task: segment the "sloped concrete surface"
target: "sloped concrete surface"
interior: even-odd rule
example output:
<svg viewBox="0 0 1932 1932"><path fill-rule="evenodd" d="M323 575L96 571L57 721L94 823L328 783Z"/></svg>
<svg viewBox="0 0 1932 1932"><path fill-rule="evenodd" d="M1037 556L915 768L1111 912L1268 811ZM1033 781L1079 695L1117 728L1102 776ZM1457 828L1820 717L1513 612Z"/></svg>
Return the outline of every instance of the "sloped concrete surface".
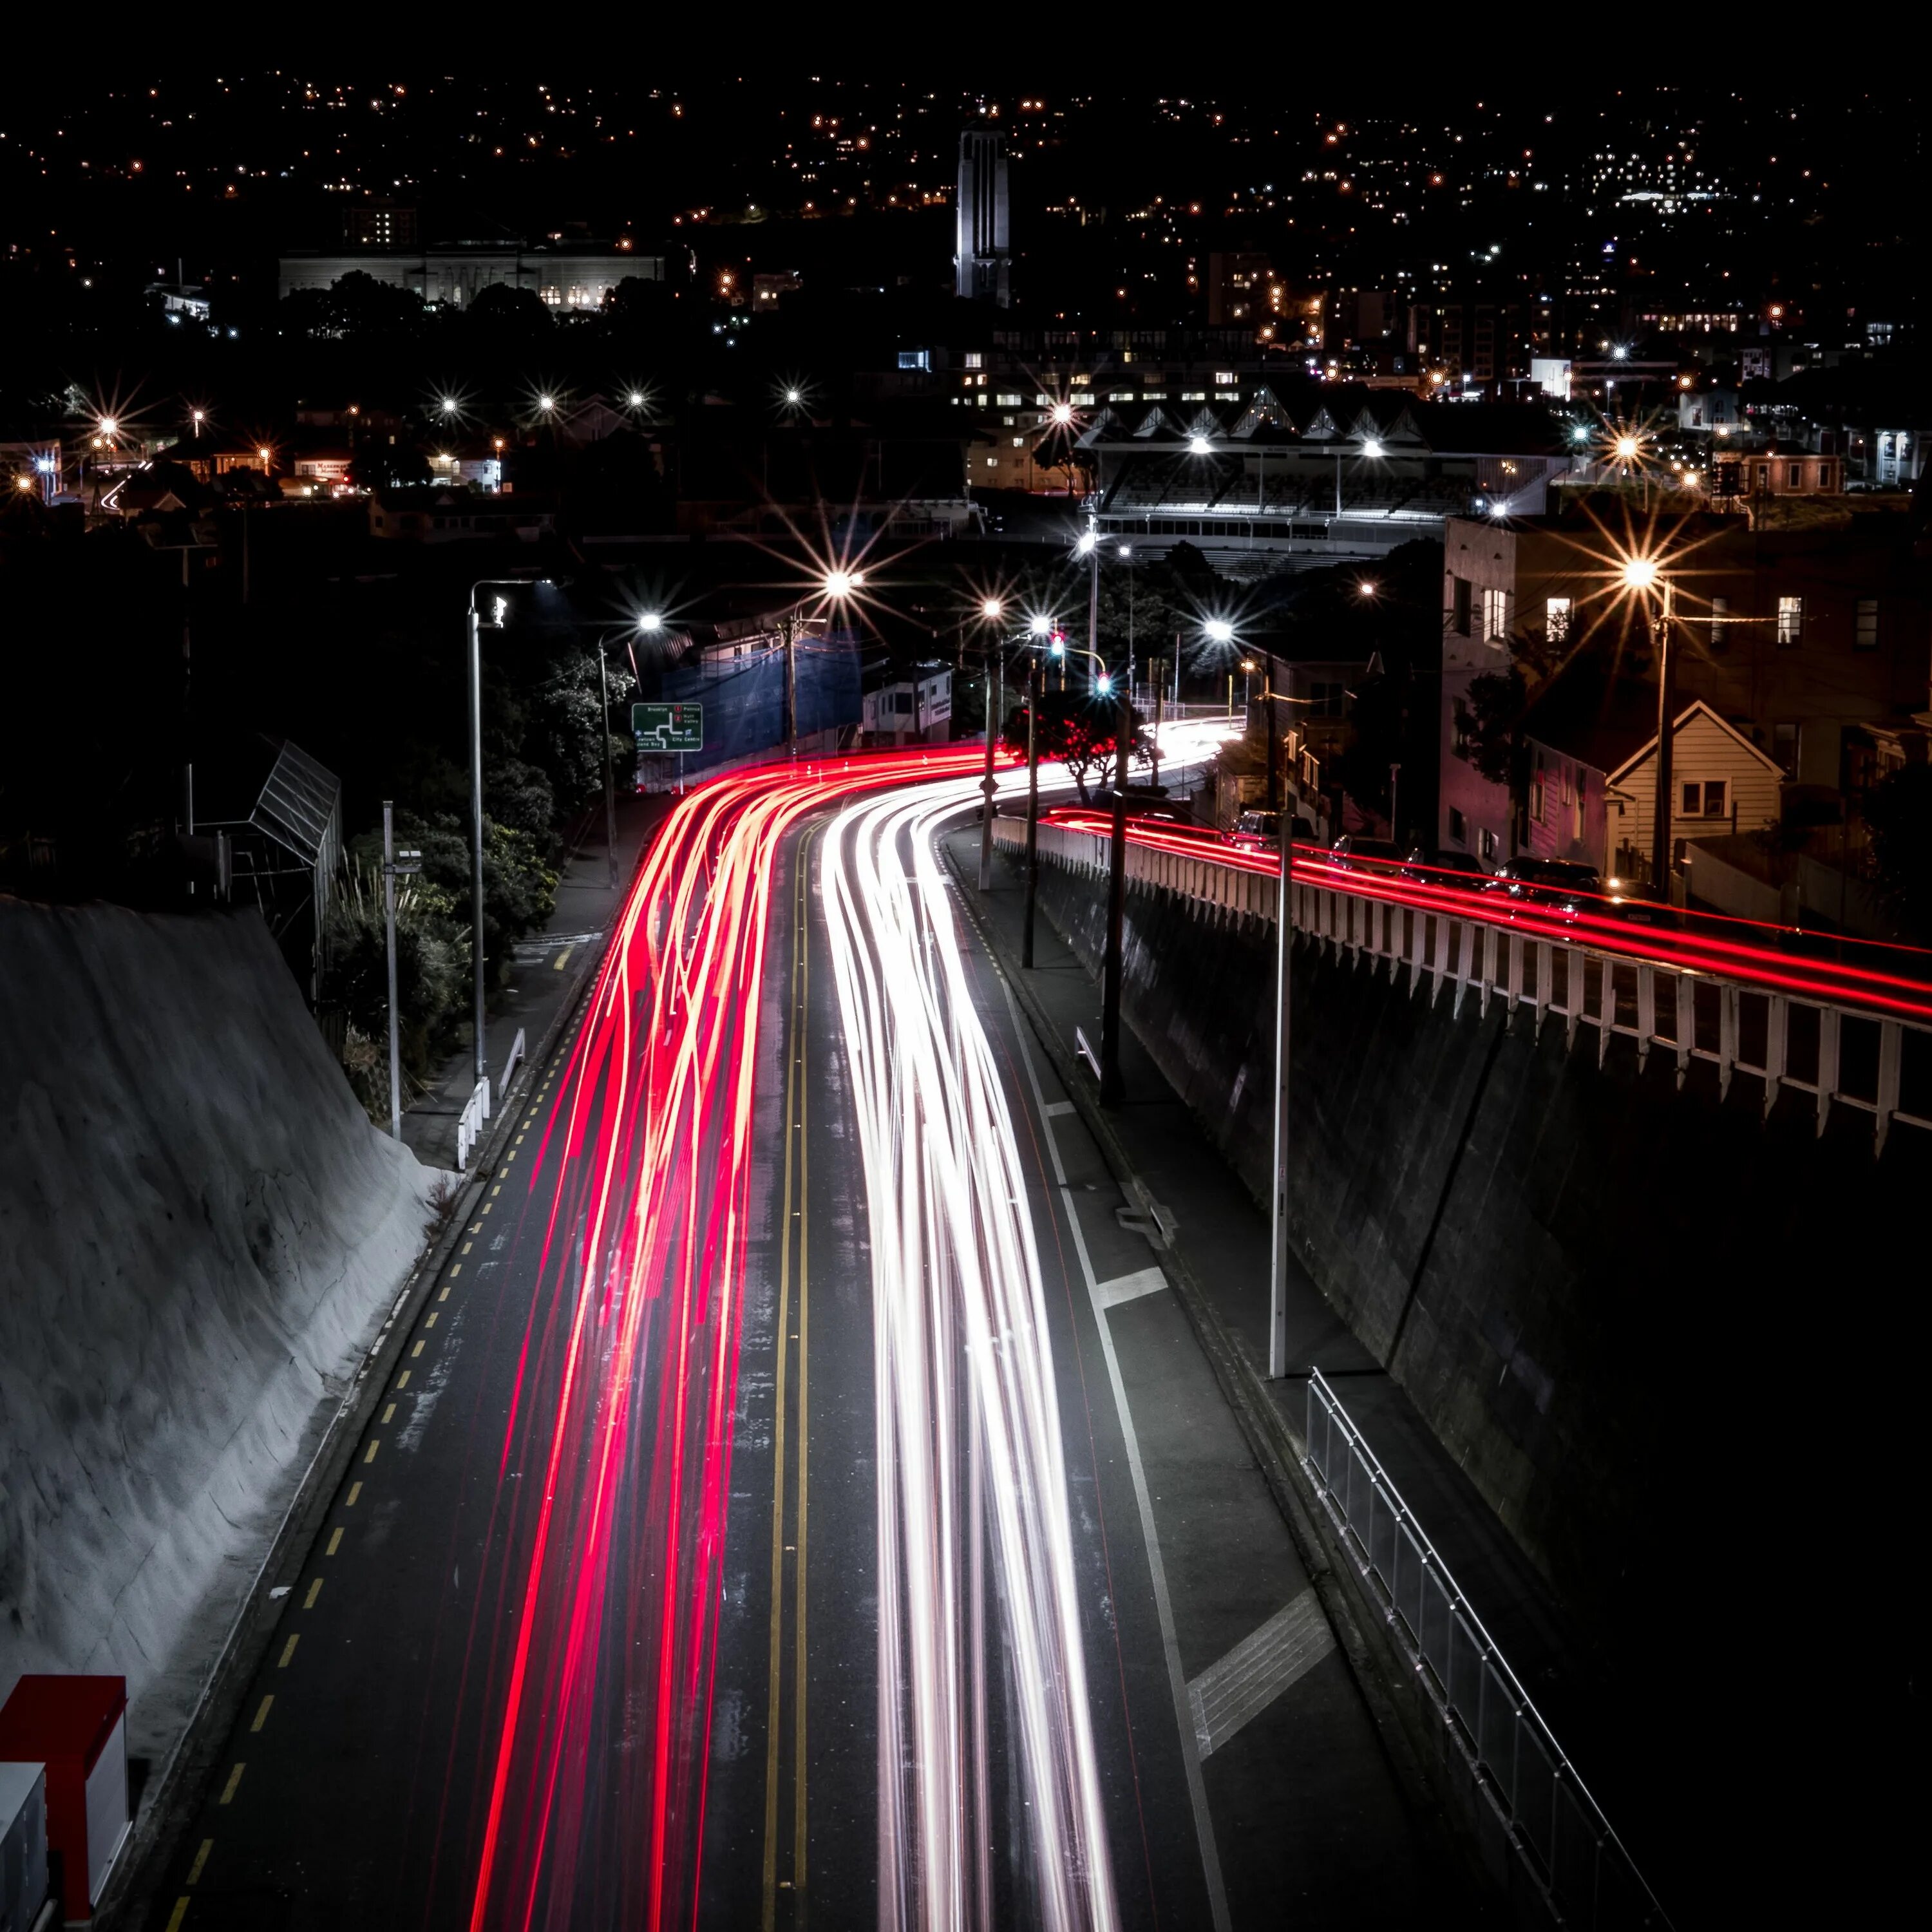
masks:
<svg viewBox="0 0 1932 1932"><path fill-rule="evenodd" d="M352 1370L426 1238L440 1175L370 1126L328 1052L262 921L253 911L194 916L146 915L111 907L51 908L0 898L0 1694L22 1670L115 1671L129 1678L130 1752L159 1761L177 1739Z"/></svg>

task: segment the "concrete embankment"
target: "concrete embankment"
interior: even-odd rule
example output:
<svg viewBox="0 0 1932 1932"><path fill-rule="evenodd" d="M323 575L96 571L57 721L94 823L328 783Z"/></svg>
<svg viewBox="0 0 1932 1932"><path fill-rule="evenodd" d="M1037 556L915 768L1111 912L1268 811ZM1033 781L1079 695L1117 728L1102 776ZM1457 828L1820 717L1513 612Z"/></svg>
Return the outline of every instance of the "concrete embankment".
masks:
<svg viewBox="0 0 1932 1932"><path fill-rule="evenodd" d="M161 1755L178 1736L354 1366L423 1244L439 1176L370 1126L326 1048L264 925L253 912L191 917L145 915L110 907L52 908L0 899L0 1690L22 1670L112 1671L128 1677L133 1753Z"/></svg>
<svg viewBox="0 0 1932 1932"><path fill-rule="evenodd" d="M1408 1391L1432 1429L1563 1594L1599 1632L1654 1614L1665 1568L1718 1566L1741 1588L1754 1539L1814 1510L1873 1514L1874 1492L1814 1481L1840 1446L1858 1441L1868 1472L1918 1463L1901 1431L1924 1340L1923 1204L1932 1192L1932 1135L1900 1126L1876 1158L1870 1117L1838 1107L1820 1138L1811 1096L1787 1090L1766 1120L1760 1082L1740 1076L1721 1097L1714 1069L1695 1061L1681 1090L1668 1054L1640 1066L1631 1042L1567 1049L1562 1024L1463 1004L1304 942L1293 964L1292 1222L1297 1249L1316 1285ZM1273 927L1216 914L1165 891L1135 889L1128 898L1126 1018L1257 1198L1264 1198L1270 1162L1274 957ZM1043 866L1041 905L1091 970L1105 943L1104 880Z"/></svg>

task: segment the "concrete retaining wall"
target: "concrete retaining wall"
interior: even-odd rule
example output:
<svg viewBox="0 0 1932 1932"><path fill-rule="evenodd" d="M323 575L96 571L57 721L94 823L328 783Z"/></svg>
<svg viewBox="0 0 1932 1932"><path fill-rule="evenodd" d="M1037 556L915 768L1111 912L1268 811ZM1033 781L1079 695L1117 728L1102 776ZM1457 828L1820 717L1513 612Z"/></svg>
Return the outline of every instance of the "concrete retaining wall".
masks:
<svg viewBox="0 0 1932 1932"><path fill-rule="evenodd" d="M436 1174L371 1127L331 1058L259 916L154 916L107 907L49 908L0 898L0 1695L21 1670L114 1671L128 1677L134 1754L158 1754L178 1736L349 1374L423 1243Z"/></svg>
<svg viewBox="0 0 1932 1932"><path fill-rule="evenodd" d="M1760 1526L1777 1521L1761 1478L1737 1479L1797 1438L1822 1448L1833 1411L1862 1433L1875 1469L1900 1450L1907 1369L1925 1340L1924 1202L1932 1192L1932 1134L1899 1128L1876 1160L1868 1118L1838 1108L1821 1141L1811 1096L1787 1092L1766 1123L1759 1082L1740 1076L1720 1100L1714 1069L1694 1063L1681 1092L1667 1054L1640 1070L1630 1042L1567 1052L1562 1024L1462 1009L1380 973L1304 943L1293 965L1292 1217L1298 1249L1316 1282L1409 1392L1432 1428L1562 1592L1600 1630L1645 1604L1657 1562L1719 1563L1732 1576ZM1266 1198L1273 1052L1273 929L1197 910L1167 892L1135 890L1128 897L1126 1018L1259 1200ZM1043 866L1041 905L1092 970L1104 947L1104 882ZM1885 1358L1850 1389L1821 1373L1820 1341L1838 1334L1864 1363L1869 1352L1840 1324L1878 1319Z"/></svg>

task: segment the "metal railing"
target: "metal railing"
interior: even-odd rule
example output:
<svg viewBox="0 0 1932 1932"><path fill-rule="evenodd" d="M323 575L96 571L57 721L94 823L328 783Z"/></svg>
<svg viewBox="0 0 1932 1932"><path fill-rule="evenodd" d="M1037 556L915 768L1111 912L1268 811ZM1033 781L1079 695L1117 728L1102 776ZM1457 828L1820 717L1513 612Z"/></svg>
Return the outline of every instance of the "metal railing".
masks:
<svg viewBox="0 0 1932 1932"><path fill-rule="evenodd" d="M1401 1642L1422 1668L1422 1679L1508 1826L1510 1841L1559 1922L1603 1932L1626 1928L1667 1927L1670 1922L1610 1824L1406 1504L1318 1369L1309 1378L1306 1468L1324 1509L1375 1586Z"/></svg>
<svg viewBox="0 0 1932 1932"><path fill-rule="evenodd" d="M457 1164L459 1170L466 1168L468 1159L482 1133L483 1125L489 1119L490 1110L490 1084L487 1076L475 1085L458 1120L457 1140Z"/></svg>
<svg viewBox="0 0 1932 1932"><path fill-rule="evenodd" d="M1580 1027L1595 1028L1600 1065L1615 1036L1633 1040L1642 1064L1655 1048L1672 1056L1680 1087L1694 1059L1716 1066L1721 1096L1738 1072L1760 1080L1767 1116L1786 1087L1813 1096L1821 1136L1834 1105L1870 1115L1880 1152L1894 1124L1932 1131L1932 1028L1849 1004L1785 993L1741 977L1688 970L1514 929L1508 922L1427 909L1297 878L1292 912L1296 939L1409 973L1412 992L1428 982L1432 1000L1450 986L1456 1012L1472 992L1485 1013L1492 999L1529 1010L1538 1030L1547 1016L1562 1019L1572 1046ZM1277 916L1278 876L1254 867L1130 842L1126 855L1130 884L1170 890L1197 904L1272 925ZM1107 838L1065 826L1042 824L1038 840L1042 861L1098 875L1108 866ZM1024 824L1001 818L994 826L996 842L1022 845Z"/></svg>

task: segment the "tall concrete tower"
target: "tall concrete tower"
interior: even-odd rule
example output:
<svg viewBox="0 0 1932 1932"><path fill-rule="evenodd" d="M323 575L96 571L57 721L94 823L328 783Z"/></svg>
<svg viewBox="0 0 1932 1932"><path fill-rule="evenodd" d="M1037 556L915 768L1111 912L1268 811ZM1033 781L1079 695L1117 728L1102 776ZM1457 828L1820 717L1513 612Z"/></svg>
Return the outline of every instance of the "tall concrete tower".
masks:
<svg viewBox="0 0 1932 1932"><path fill-rule="evenodd" d="M1007 159L1003 132L974 128L962 134L956 208L956 292L962 298L990 302L1003 308L1010 305L1010 240Z"/></svg>

